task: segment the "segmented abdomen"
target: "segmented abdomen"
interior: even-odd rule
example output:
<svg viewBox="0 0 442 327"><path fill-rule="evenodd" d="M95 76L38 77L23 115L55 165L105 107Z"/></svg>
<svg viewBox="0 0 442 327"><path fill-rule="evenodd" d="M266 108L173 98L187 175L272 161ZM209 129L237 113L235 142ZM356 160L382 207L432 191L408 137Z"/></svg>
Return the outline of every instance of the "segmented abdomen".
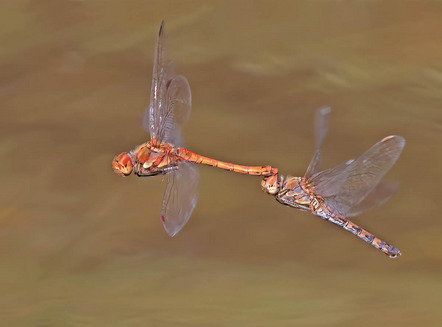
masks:
<svg viewBox="0 0 442 327"><path fill-rule="evenodd" d="M266 176L273 175L277 174L278 170L270 166L246 166L229 163L205 157L194 153L186 149L180 148L176 150L179 157L184 160L206 165L212 166L239 173L251 175L257 175Z"/></svg>
<svg viewBox="0 0 442 327"><path fill-rule="evenodd" d="M335 212L328 206L322 201L318 201L315 197L312 201L312 209L313 213L337 225L350 232L381 251L386 254L391 258L395 258L401 255L401 253L398 249L391 245L383 241L351 221Z"/></svg>

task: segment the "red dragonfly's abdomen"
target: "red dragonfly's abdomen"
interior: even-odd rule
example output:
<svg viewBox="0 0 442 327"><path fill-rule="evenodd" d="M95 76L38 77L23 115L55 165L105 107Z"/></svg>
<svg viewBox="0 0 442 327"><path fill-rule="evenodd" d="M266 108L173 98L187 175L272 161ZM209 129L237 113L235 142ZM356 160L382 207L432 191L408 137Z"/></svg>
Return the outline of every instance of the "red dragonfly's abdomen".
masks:
<svg viewBox="0 0 442 327"><path fill-rule="evenodd" d="M177 150L177 155L183 160L216 167L235 172L244 174L253 175L258 175L265 176L274 175L278 172L277 168L273 168L270 166L246 166L229 163L201 156L190 151L186 149L181 148Z"/></svg>

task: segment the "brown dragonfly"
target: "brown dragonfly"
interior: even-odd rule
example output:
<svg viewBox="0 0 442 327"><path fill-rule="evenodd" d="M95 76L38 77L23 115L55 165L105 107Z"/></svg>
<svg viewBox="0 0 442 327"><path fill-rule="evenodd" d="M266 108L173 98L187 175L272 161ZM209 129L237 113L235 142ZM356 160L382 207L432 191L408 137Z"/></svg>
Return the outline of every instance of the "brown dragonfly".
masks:
<svg viewBox="0 0 442 327"><path fill-rule="evenodd" d="M245 166L224 162L199 155L186 149L181 134L181 129L185 124L191 112L191 91L188 81L184 76L175 74L171 62L168 57L164 45L164 21L159 29L154 61L150 103L144 118L145 129L150 132L150 140L136 147L132 151L122 153L115 157L112 164L115 172L122 176L128 176L133 172L136 176L144 177L160 175L165 175L167 183L163 199L160 217L166 231L171 237L179 232L189 219L198 199L198 192L199 174L195 163L216 167L244 174L265 176L277 173L277 169L269 166Z"/></svg>
<svg viewBox="0 0 442 327"><path fill-rule="evenodd" d="M335 167L320 171L321 151L322 144L327 131L330 112L330 107L324 107L317 110L315 124L316 150L304 177L281 176L277 174L263 178L261 185L265 192L275 196L277 201L285 205L299 209L309 211L318 216L340 226L380 250L391 258L399 257L402 253L393 246L381 240L349 220L347 218L361 213L366 210L380 205L389 199L398 187L398 183L384 182L380 179L390 170L399 157L405 144L404 138L394 135L386 137L373 146L356 159L345 162Z"/></svg>

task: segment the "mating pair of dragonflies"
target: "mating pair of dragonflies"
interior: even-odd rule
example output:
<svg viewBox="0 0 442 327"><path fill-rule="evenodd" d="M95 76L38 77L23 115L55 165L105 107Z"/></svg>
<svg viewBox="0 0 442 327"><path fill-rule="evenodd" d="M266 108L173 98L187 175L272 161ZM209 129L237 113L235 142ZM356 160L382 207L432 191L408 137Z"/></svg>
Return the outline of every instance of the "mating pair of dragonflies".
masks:
<svg viewBox="0 0 442 327"><path fill-rule="evenodd" d="M180 231L189 219L198 199L198 189L199 175L196 163L220 168L244 174L262 176L261 186L264 192L274 196L278 202L291 207L308 211L345 229L393 258L402 255L398 249L386 243L352 222L347 218L384 203L397 190L397 184L381 181L382 177L389 171L398 158L406 142L401 136L388 136L378 142L356 159L347 161L335 167L325 170L320 170L321 152L322 144L327 131L330 112L330 108L324 107L317 110L315 124L316 151L303 177L281 176L277 169L270 166L246 166L228 163L198 155L184 148L181 130L190 115L191 107L191 93L189 83L184 76L176 75L164 47L164 21L160 27L155 52L150 103L145 120L145 125L151 136L150 141L138 146L134 150L122 153L114 158L113 165L114 171L124 177L133 173L140 177L160 175L164 175L167 181L160 216L165 229L169 235L173 236Z"/></svg>

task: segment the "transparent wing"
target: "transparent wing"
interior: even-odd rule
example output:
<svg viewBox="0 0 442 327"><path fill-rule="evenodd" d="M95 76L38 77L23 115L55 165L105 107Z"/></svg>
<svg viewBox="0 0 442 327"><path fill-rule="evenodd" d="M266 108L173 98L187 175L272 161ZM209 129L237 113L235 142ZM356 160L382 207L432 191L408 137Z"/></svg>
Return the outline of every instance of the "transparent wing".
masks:
<svg viewBox="0 0 442 327"><path fill-rule="evenodd" d="M181 134L181 129L187 121L191 110L191 93L189 84L186 78L182 75L178 75L171 80L167 89L166 102L166 108L167 110L157 132L159 142L165 142L180 147L184 147L184 143Z"/></svg>
<svg viewBox="0 0 442 327"><path fill-rule="evenodd" d="M158 34L158 38L155 53L150 104L148 109L147 122L147 126L152 138L156 138L160 143L164 142L179 146L182 146L181 129L189 117L191 109L191 92L189 84L184 76L177 76L174 72L172 63L168 57L164 45L164 40L165 36L164 29L164 22L162 22Z"/></svg>
<svg viewBox="0 0 442 327"><path fill-rule="evenodd" d="M316 149L313 157L311 161L305 174L305 178L309 179L309 178L320 170L321 156L321 150L324 138L325 138L328 128L329 121L331 109L330 107L321 107L316 111L315 124L315 131Z"/></svg>
<svg viewBox="0 0 442 327"><path fill-rule="evenodd" d="M311 186L315 187L315 192L319 194L324 197L329 196L336 194L340 191L343 184L345 183L346 179L350 173L350 165L355 161L352 159L333 167L328 169L317 173L312 176L308 181Z"/></svg>
<svg viewBox="0 0 442 327"><path fill-rule="evenodd" d="M379 206L386 202L397 190L399 186L399 183L386 181L382 181L376 185L376 186L361 202L349 209L349 210L345 216L350 217L355 216L361 214L361 213Z"/></svg>
<svg viewBox="0 0 442 327"><path fill-rule="evenodd" d="M405 140L399 136L388 136L377 143L355 160L351 160L335 167L316 174L309 180L309 184L314 187L315 193L321 196L339 212L343 215L347 215L350 210L362 201L378 184L383 176L388 172L397 160L405 144Z"/></svg>
<svg viewBox="0 0 442 327"><path fill-rule="evenodd" d="M188 162L183 162L179 164L179 168L166 175L167 181L166 189L164 194L161 212L161 219L166 232L172 237L179 232L189 219L197 202L198 196L199 175L198 170L195 164Z"/></svg>

